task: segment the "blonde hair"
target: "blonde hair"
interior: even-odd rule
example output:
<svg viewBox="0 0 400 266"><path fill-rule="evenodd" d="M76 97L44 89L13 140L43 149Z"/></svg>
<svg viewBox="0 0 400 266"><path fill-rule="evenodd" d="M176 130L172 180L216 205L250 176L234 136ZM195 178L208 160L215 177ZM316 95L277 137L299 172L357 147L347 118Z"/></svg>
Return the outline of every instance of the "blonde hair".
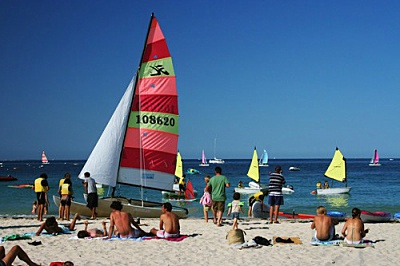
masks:
<svg viewBox="0 0 400 266"><path fill-rule="evenodd" d="M205 178L205 181L208 183L210 180L211 178L208 174Z"/></svg>
<svg viewBox="0 0 400 266"><path fill-rule="evenodd" d="M327 212L326 208L323 206L319 206L317 209L317 214L326 214Z"/></svg>

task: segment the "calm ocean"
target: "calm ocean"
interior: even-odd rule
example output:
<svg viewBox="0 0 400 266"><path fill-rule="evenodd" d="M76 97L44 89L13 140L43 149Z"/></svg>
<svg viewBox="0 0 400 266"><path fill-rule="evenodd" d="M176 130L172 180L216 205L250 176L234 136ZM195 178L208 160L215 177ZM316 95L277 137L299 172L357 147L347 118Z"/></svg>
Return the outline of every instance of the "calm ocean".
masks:
<svg viewBox="0 0 400 266"><path fill-rule="evenodd" d="M327 180L323 175L329 164L331 159L286 159L284 160L270 160L269 167L261 167L261 183L268 184L268 172L272 171L276 165L281 165L287 183L294 187L295 193L291 195L285 195L285 203L280 209L285 212L308 213L314 214L316 206L325 205L331 211L341 211L350 214L353 207L358 207L363 210L374 211L387 211L393 213L400 212L400 186L398 185L400 176L400 159L391 160L385 159L381 160L382 167L368 167L369 159L347 159L348 177L348 184L352 189L350 195L330 196L320 196L310 194L317 182ZM50 195L56 194L56 188L60 178L62 178L65 172L70 172L73 177L73 185L75 193L75 200L83 202L83 188L81 182L77 177L85 161L52 161L40 169L40 161L3 161L3 165L0 169L0 175L13 175L19 179L15 182L0 182L0 216L31 216L31 206L36 197L31 188L13 188L8 185L30 184L43 172L49 175ZM225 164L221 165L223 172L231 182L231 187L227 191L229 201L232 197L234 188L241 179L246 185L250 180L246 175L251 160L226 160ZM213 176L215 164L208 167L198 167L199 160L184 160L184 169L193 168L199 170L202 174L188 176L201 197L204 186L204 175ZM190 202L176 202L172 204L188 208L190 217L203 217L202 208L198 201ZM140 198L140 192L139 188L123 186L117 190L123 196L134 198ZM145 199L153 201L162 201L161 192L146 190L144 194ZM50 214L57 215L57 208L51 201ZM288 170L290 166L300 167L300 171L292 172ZM344 185L334 181L334 186L342 186ZM247 202L247 196L242 196L242 200Z"/></svg>

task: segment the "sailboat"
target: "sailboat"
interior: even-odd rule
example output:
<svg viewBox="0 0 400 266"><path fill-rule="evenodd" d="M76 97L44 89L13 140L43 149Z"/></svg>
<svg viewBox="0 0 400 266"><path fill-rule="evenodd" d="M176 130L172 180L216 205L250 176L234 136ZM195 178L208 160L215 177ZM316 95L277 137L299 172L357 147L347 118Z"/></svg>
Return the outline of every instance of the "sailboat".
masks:
<svg viewBox="0 0 400 266"><path fill-rule="evenodd" d="M253 153L252 161L251 161L247 175L247 176L254 181L249 181L249 186L247 187L237 187L233 190L241 194L253 194L259 192L263 190L267 190L268 188L261 185L260 180L260 176L259 161L256 148L255 146ZM294 193L294 190L292 186L282 187L282 193L285 194L290 194Z"/></svg>
<svg viewBox="0 0 400 266"><path fill-rule="evenodd" d="M259 165L261 167L268 166L268 154L266 150L264 149L262 157L260 158Z"/></svg>
<svg viewBox="0 0 400 266"><path fill-rule="evenodd" d="M333 158L325 173L325 176L334 180L345 183L346 187L332 188L331 187L324 189L325 188L320 188L316 190L316 194L320 195L341 194L349 193L351 189L351 187L347 187L347 177L346 160L343 155L337 147L336 149Z"/></svg>
<svg viewBox="0 0 400 266"><path fill-rule="evenodd" d="M204 150L202 150L202 160L200 164L198 165L204 167L206 166L210 166L209 165L207 162Z"/></svg>
<svg viewBox="0 0 400 266"><path fill-rule="evenodd" d="M161 213L161 203L144 201L144 189L165 190L171 190L174 182L174 175L177 153L179 116L175 74L170 53L166 41L156 17L152 14L142 55L137 73L130 83L101 136L78 177L83 178L85 172L89 172L97 183L113 188L114 193L117 185L135 186L140 188L140 199L125 198L120 196L115 197L113 192L110 197L100 198L97 210L98 216L109 216L111 210L109 206L114 199L122 202L124 211L131 213L136 217L158 218ZM89 210L84 203L73 202L71 206L71 212L77 212L83 215L88 215ZM180 217L186 217L188 213L187 209L174 206L173 211ZM53 196L55 203L59 205L59 197Z"/></svg>
<svg viewBox="0 0 400 266"><path fill-rule="evenodd" d="M173 183L173 191L162 191L162 197L165 199L173 200L182 199L180 200L194 201L196 196L197 196L197 191L194 190L193 185L190 179L186 182L186 189L184 194L179 195L179 191L180 191L178 182ZM183 165L182 158L180 152L178 152L177 155L176 163L175 176L179 179L184 177L183 169Z"/></svg>
<svg viewBox="0 0 400 266"><path fill-rule="evenodd" d="M48 160L44 151L42 151L42 153L41 160L42 164L49 164Z"/></svg>
<svg viewBox="0 0 400 266"><path fill-rule="evenodd" d="M379 155L377 149L374 150L374 155L369 164L369 166L381 166L381 164L379 162Z"/></svg>
<svg viewBox="0 0 400 266"><path fill-rule="evenodd" d="M210 159L209 161L210 165L211 163L214 164L224 164L225 162L224 160L216 157L216 141L217 141L215 137L214 144L214 159Z"/></svg>

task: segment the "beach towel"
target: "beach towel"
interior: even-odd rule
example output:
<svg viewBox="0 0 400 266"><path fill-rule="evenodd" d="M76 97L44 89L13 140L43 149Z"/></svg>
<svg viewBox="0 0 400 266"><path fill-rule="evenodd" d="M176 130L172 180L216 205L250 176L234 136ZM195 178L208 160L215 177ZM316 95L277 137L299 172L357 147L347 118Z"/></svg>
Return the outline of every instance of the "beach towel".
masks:
<svg viewBox="0 0 400 266"><path fill-rule="evenodd" d="M0 243L7 241L23 240L27 240L25 239L31 240L31 234L27 233L21 235L19 234L17 234L7 235L1 238Z"/></svg>
<svg viewBox="0 0 400 266"><path fill-rule="evenodd" d="M299 237L280 237L274 236L273 239L273 243L274 245L279 244L302 244L302 242Z"/></svg>
<svg viewBox="0 0 400 266"><path fill-rule="evenodd" d="M231 248L239 249L242 250L240 249L255 248L260 248L263 246L258 244L252 239L247 242L241 244L239 243L230 245Z"/></svg>
<svg viewBox="0 0 400 266"><path fill-rule="evenodd" d="M342 248L343 247L347 247L362 248L370 247L374 248L375 246L374 247L374 242L373 242L369 240L363 240L362 243L354 244L350 244L345 242L341 243Z"/></svg>
<svg viewBox="0 0 400 266"><path fill-rule="evenodd" d="M338 239L338 240L321 241L317 239L314 237L312 237L311 240L310 244L316 246L339 246L342 242L343 244L343 240Z"/></svg>
<svg viewBox="0 0 400 266"><path fill-rule="evenodd" d="M161 238L156 236L148 237L143 237L143 240L150 240L155 239L166 240L172 242L179 242L187 238L188 237L190 236L187 235L180 235L180 237L172 238Z"/></svg>

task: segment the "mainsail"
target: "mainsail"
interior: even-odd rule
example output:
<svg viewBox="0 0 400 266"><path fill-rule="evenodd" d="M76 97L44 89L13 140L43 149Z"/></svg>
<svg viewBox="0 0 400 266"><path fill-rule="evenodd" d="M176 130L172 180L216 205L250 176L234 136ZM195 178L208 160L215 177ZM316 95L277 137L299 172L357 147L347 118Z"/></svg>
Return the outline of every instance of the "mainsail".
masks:
<svg viewBox="0 0 400 266"><path fill-rule="evenodd" d="M342 182L346 182L346 160L343 155L337 147L336 150L331 162L328 168L325 173L325 176L332 179Z"/></svg>
<svg viewBox="0 0 400 266"><path fill-rule="evenodd" d="M376 164L380 163L379 162L379 157L377 149L375 149L374 152L374 156L371 160L371 163Z"/></svg>
<svg viewBox="0 0 400 266"><path fill-rule="evenodd" d="M178 150L176 161L176 163L175 176L181 178L183 177L183 166L181 154L180 154Z"/></svg>
<svg viewBox="0 0 400 266"><path fill-rule="evenodd" d="M259 170L258 157L257 152L255 147L254 150L252 159L247 175L249 177L255 181L258 182L260 181L260 174Z"/></svg>
<svg viewBox="0 0 400 266"><path fill-rule="evenodd" d="M115 187L117 183L169 191L173 184L177 150L179 117L176 84L176 80L171 57L163 34L156 18L152 15L146 40L138 71L135 77L131 82L79 176L82 177L87 170L96 181L95 182Z"/></svg>
<svg viewBox="0 0 400 266"><path fill-rule="evenodd" d="M263 154L260 160L259 164L262 166L267 166L268 164L268 154L266 150L264 148Z"/></svg>

